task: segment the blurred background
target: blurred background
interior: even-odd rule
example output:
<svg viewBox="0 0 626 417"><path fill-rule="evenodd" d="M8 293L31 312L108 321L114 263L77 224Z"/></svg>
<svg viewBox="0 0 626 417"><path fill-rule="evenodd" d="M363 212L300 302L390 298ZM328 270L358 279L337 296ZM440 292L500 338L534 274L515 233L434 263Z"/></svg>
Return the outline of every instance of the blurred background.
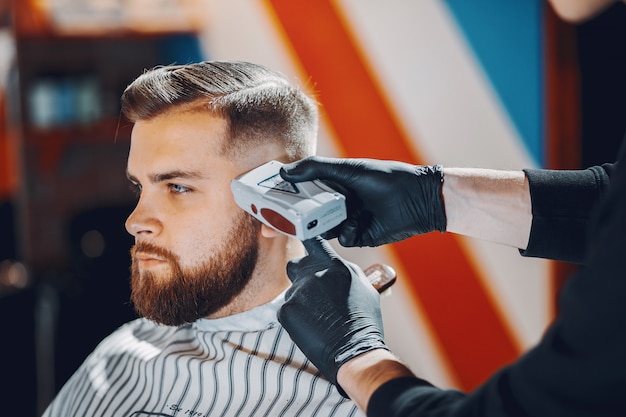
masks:
<svg viewBox="0 0 626 417"><path fill-rule="evenodd" d="M277 0L0 0L0 279L0 398L3 415L38 417L66 380L103 337L135 315L128 303L128 250L132 242L123 225L134 204L124 174L131 127L119 120L119 98L125 86L145 69L158 65L211 59L250 60L278 69L317 97L323 110L318 155L400 159L408 162L507 169L538 167L573 169L614 160L626 127L626 6L617 4L589 23L574 26L558 20L546 2L538 0L417 0L347 0L304 2ZM388 343L417 373L444 387L472 390L496 369L513 360L538 339L556 310L555 293L575 266L519 257L517 250L436 233L382 248L337 250L362 266L385 261L397 270L400 281L382 301Z"/></svg>

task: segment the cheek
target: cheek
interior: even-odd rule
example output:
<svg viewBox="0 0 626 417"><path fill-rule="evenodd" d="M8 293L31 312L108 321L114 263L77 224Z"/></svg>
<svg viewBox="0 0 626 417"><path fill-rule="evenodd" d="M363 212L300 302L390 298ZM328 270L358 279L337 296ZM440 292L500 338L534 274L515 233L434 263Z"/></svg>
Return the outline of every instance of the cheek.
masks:
<svg viewBox="0 0 626 417"><path fill-rule="evenodd" d="M175 251L178 255L183 266L194 265L211 257L214 251L218 249L223 242L228 241L232 239L232 229L235 223L238 218L239 212L234 209L229 210L219 210L212 211L207 210L200 213L191 221L179 225L180 229L173 232L177 235Z"/></svg>
<svg viewBox="0 0 626 417"><path fill-rule="evenodd" d="M177 215L173 216L171 232L174 238L173 242L176 247L174 250L180 258L181 264L186 265L196 264L210 257L213 252L224 242L232 239L232 229L245 212L236 205L230 189L230 182L220 180L220 185L215 187L199 199L188 205Z"/></svg>

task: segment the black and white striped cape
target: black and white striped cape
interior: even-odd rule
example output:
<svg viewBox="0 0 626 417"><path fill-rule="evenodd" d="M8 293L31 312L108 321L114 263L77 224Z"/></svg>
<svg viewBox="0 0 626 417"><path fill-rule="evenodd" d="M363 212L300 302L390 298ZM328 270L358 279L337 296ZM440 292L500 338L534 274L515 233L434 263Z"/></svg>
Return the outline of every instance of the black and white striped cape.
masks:
<svg viewBox="0 0 626 417"><path fill-rule="evenodd" d="M191 325L176 327L162 326L145 319L139 319L126 324L102 341L65 385L45 412L44 417L93 416L106 417L191 416L195 417L240 416L363 416L352 402L343 398L332 384L322 377L291 340L276 318L276 313L284 300L282 295L270 303L243 313L220 319L211 320L201 319Z"/></svg>

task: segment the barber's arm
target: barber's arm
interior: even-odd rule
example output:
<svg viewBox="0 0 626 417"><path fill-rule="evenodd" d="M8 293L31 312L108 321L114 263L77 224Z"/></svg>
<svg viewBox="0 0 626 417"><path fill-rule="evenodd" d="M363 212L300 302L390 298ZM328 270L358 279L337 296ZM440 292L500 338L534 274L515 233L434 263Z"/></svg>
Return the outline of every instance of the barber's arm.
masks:
<svg viewBox="0 0 626 417"><path fill-rule="evenodd" d="M527 245L532 221L531 204L528 182L523 171L506 171L466 168L443 168L439 166L418 166L400 162L365 159L340 159L312 157L284 166L281 174L287 181L298 182L316 179L324 180L347 194L348 218L329 238L337 236L342 246L376 246L399 241L415 235L436 231L446 231L495 242L522 249Z"/></svg>
<svg viewBox="0 0 626 417"><path fill-rule="evenodd" d="M506 245L521 249L526 249L528 242L533 218L532 213L532 205L528 181L523 171L505 171L488 169L468 168L445 168L444 173L444 180L442 190L448 224L447 231L470 237Z"/></svg>
<svg viewBox="0 0 626 417"><path fill-rule="evenodd" d="M357 267L341 259L323 239L312 239L304 242L308 256L289 262L287 272L293 284L286 294L286 299L278 314L278 319L294 341L315 366L331 381L336 384L342 394L348 396L371 417L398 415L452 417L464 416L457 408L463 404L464 393L452 390L442 390L417 377L390 352L384 343L379 294Z"/></svg>
<svg viewBox="0 0 626 417"><path fill-rule="evenodd" d="M286 300L278 314L278 319L302 351L324 375L354 400L361 409L365 410L370 394L389 379L414 376L387 348L383 339L383 328L380 307L380 297L359 268L341 259L325 240L318 238L304 241L308 256L289 262L287 272L293 284L286 294Z"/></svg>
<svg viewBox="0 0 626 417"><path fill-rule="evenodd" d="M518 248L524 256L545 258L583 264L588 222L595 207L607 189L615 164L606 164L581 170L526 169L522 171L507 171L471 168L443 168L439 166L417 166L401 162L366 159L343 159L312 157L283 166L281 174L287 181L296 182L320 179L347 195L348 219L323 237L330 239L336 237L342 246L375 246L399 241L415 235L436 231L446 231Z"/></svg>
<svg viewBox="0 0 626 417"><path fill-rule="evenodd" d="M384 342L379 295L358 268L340 258L324 240L304 241L308 255L288 263L287 272L293 284L286 294L286 299L278 314L278 319L294 341L317 368L370 417L459 417L482 416L514 417L537 415L560 415L590 417L624 415L623 390L605 388L612 385L619 387L623 377L623 363L624 341L622 333L613 330L623 324L623 316L610 313L623 305L620 292L613 296L611 308L604 309L604 298L583 296L607 290L594 285L598 278L590 269L584 270L589 276L579 278L576 286L571 287L562 313L545 334L540 343L515 362L497 372L480 387L470 393L441 389L415 376L388 349ZM619 269L614 264L607 266L614 276L609 278L621 283ZM601 267L606 268L606 250L599 250ZM612 261L617 262L623 259L613 255L624 246L612 247Z"/></svg>
<svg viewBox="0 0 626 417"><path fill-rule="evenodd" d="M363 410L367 411L367 407L372 394L376 391L384 384L390 381L405 378L409 378L416 379L410 370L389 351L378 349L363 354L352 359L344 364L338 371L337 382L351 399Z"/></svg>

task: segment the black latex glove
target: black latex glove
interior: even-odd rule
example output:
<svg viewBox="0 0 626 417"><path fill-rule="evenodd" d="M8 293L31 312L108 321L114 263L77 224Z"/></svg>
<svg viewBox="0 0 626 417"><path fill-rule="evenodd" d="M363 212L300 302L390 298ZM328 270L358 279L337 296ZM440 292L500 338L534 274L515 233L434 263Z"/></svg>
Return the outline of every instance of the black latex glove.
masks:
<svg viewBox="0 0 626 417"><path fill-rule="evenodd" d="M364 159L340 159L311 157L306 159L285 165L281 168L280 175L289 182L300 182L314 180L322 180L338 191L346 195L347 219L334 229L322 236L328 239L338 237L341 246L377 246L402 240L417 234L421 234L437 230L442 232L446 230L445 210L441 192L443 173L441 166L417 166L401 162Z"/></svg>
<svg viewBox="0 0 626 417"><path fill-rule="evenodd" d="M382 348L387 349L383 340L383 328L380 307L380 296L367 279L361 270L341 259L326 241L318 237L304 241L308 255L302 258L290 261L287 266L287 273L293 284L286 292L286 300L278 313L278 319L298 346L314 365L333 383L337 385L337 372L344 363L357 356L371 350ZM340 392L345 396L344 392L338 387Z"/></svg>

